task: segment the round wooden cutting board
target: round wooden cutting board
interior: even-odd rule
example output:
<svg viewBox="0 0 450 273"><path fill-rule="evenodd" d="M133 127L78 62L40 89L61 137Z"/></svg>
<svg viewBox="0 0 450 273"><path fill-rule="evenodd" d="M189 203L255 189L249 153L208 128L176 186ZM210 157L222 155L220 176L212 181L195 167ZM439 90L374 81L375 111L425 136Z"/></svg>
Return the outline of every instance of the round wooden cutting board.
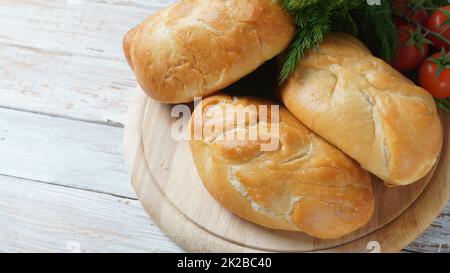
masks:
<svg viewBox="0 0 450 273"><path fill-rule="evenodd" d="M368 225L352 234L338 240L318 240L303 233L270 230L253 224L234 215L225 209L208 194L198 175L186 140L177 141L172 137L173 124L180 118L171 118L172 106L164 105L147 98L140 90L131 103L125 126L125 155L133 186L144 207L161 229L187 251L196 252L376 252L393 252L400 251L422 233L440 213L450 197L450 183L447 183L448 157L448 115L442 115L445 131L445 142L440 161L429 175L417 183L406 187L388 188L380 181L374 177L374 188L376 199L376 207L374 215ZM185 110L189 110L189 106L184 106Z"/></svg>

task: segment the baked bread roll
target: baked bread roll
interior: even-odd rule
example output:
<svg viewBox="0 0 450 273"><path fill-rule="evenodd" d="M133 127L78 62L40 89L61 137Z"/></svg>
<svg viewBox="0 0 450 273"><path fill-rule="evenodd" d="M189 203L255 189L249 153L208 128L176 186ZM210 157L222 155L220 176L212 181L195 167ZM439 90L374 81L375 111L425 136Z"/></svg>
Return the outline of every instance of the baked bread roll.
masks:
<svg viewBox="0 0 450 273"><path fill-rule="evenodd" d="M138 81L145 92L154 99L166 103L183 103L193 101L195 97L201 97L209 95L239 80L282 51L288 46L294 35L295 28L290 17L274 0L184 0L170 6L151 16L127 34L124 40L124 50L128 61L135 73Z"/></svg>
<svg viewBox="0 0 450 273"><path fill-rule="evenodd" d="M361 164L363 168L373 173L390 185L408 185L424 177L432 168L439 156L443 141L442 128L435 103L431 95L423 89L417 86L382 60L375 58L365 46L355 38L345 34L332 34L321 44L319 49L310 51L300 62L297 69L281 90L282 100L291 113L312 130Z"/></svg>
<svg viewBox="0 0 450 273"><path fill-rule="evenodd" d="M189 142L195 164L202 180L208 191L224 206L239 216L252 222L272 229L292 231L302 231L312 236L323 239L334 239L348 234L365 225L373 215L374 201L370 175L359 167L357 163L305 127L283 107L279 110L279 122L261 118L257 111L260 105L272 105L271 101L249 98L233 98L223 95L208 97L195 110L190 122L191 132L200 132L200 137ZM273 140L276 145L270 150L262 151L261 146ZM211 129L216 122L227 124L224 129ZM236 122L238 115L247 115L245 122ZM251 139L251 131L259 128L259 134ZM235 133L244 133L245 138L237 139ZM274 128L278 124L278 134Z"/></svg>

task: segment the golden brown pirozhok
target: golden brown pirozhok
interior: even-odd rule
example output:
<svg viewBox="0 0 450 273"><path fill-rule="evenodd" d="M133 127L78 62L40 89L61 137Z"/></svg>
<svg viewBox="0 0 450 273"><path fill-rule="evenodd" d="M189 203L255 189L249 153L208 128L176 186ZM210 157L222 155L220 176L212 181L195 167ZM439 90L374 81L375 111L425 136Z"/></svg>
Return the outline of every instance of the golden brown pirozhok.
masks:
<svg viewBox="0 0 450 273"><path fill-rule="evenodd" d="M154 99L166 103L181 103L193 101L196 96L206 96L228 86L256 69L266 61L272 58L287 48L295 32L295 28L290 17L274 0L254 0L250 1L234 0L184 0L176 3L162 10L151 16L127 34L124 40L124 50L128 61L135 73L138 81L145 92Z"/></svg>
<svg viewBox="0 0 450 273"><path fill-rule="evenodd" d="M321 44L319 49L310 51L300 62L297 69L281 90L282 100L291 113L312 130L361 164L366 169L376 175L390 185L406 185L415 182L429 173L438 158L442 145L443 137L441 124L433 98L428 92L414 84L382 60L375 58L363 44L352 36L341 34L332 34Z"/></svg>
<svg viewBox="0 0 450 273"><path fill-rule="evenodd" d="M190 123L190 129L199 128L205 132L202 139L189 141L195 163L203 182L210 193L224 206L236 214L254 223L273 229L293 231L302 231L312 236L324 239L332 239L346 235L365 225L372 216L374 209L374 200L370 175L361 169L357 163L305 127L283 107L280 108L279 122L263 122L264 119L255 118L255 112L245 110L247 106L272 105L272 102L254 98L233 98L223 95L206 98L195 110ZM230 123L236 125L223 130L211 130L210 125L221 120L232 120L244 111L249 115L246 123ZM274 124L279 124L279 134L275 134L273 130L261 130L258 138L252 140L248 137L243 140L232 138L233 134L240 132L247 132L256 127L272 129ZM261 144L269 142L273 137L280 141L273 151L261 152Z"/></svg>

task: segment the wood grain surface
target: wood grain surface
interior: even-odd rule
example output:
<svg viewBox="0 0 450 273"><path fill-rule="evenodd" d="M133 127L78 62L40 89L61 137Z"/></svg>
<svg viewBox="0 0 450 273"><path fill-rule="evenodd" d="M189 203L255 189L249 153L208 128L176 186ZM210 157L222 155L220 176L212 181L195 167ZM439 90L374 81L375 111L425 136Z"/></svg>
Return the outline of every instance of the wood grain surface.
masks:
<svg viewBox="0 0 450 273"><path fill-rule="evenodd" d="M91 252L111 251L118 252L147 251L182 251L154 225L137 202L123 164L122 140L124 116L135 90L136 82L123 57L121 43L124 33L156 10L169 4L174 0L0 0L0 195L0 222L0 252L15 251L41 251L48 252L81 250ZM450 252L450 207L448 205L428 230L405 250L416 252ZM134 205L124 205L126 201Z"/></svg>
<svg viewBox="0 0 450 273"><path fill-rule="evenodd" d="M236 216L221 206L204 188L194 165L187 141L173 139L171 131L176 118L171 118L172 106L164 105L146 97L142 91L138 91L130 106L125 129L125 152L133 186L144 207L155 222L178 243L188 250L196 252L211 252L221 251L230 252L367 252L372 248L371 244L376 244L375 251L390 252L398 252L410 243L427 228L440 213L450 197L450 186L448 182L448 156L450 148L447 146L449 133L446 134L442 158L430 174L421 181L406 187L387 188L381 181L374 179L374 190L376 198L375 212L370 222L358 231L337 240L320 240L298 232L275 231L255 225ZM448 118L443 116L445 132L448 132Z"/></svg>

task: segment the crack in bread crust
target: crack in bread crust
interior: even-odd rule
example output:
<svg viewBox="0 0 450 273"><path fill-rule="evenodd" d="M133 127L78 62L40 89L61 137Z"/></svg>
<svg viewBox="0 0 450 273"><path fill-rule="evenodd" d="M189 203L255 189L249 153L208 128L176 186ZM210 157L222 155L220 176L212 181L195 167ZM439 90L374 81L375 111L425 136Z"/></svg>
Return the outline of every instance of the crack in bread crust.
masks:
<svg viewBox="0 0 450 273"><path fill-rule="evenodd" d="M239 216L258 224L274 229L294 231L302 231L319 238L338 238L357 229L369 221L374 209L374 201L370 176L352 160L304 126L281 105L278 122L279 134L278 138L280 143L274 151L260 151L260 141L219 140L216 135L210 139L190 141L193 158L203 182L208 190L219 202ZM191 129L198 116L203 115L201 128L212 121L223 118L224 114L211 109L217 107L232 111L245 111L243 106L254 105L271 105L272 102L254 98L237 98L224 95L210 97L203 101L203 108L197 107L191 119ZM263 123L263 119L258 119L255 123L238 130L248 130ZM268 122L266 127L272 127ZM207 116L206 112L213 113Z"/></svg>
<svg viewBox="0 0 450 273"><path fill-rule="evenodd" d="M224 88L255 70L265 62L277 55L287 48L295 34L295 27L289 14L279 5L274 3L270 0L243 1L239 0L211 0L207 1L197 0L180 1L152 15L137 27L140 31L134 32L124 40L124 46L125 54L131 65L142 88L149 96L158 101L171 104L192 102L194 98L207 96ZM174 65L182 63L182 67L174 70ZM166 32L171 32L169 38Z"/></svg>
<svg viewBox="0 0 450 273"><path fill-rule="evenodd" d="M238 171L238 167L230 166L228 172L228 180L235 190L239 192L249 203L252 208L257 212L265 215L271 217L282 217L287 221L292 223L292 214L296 204L298 202L305 197L297 196L291 197L290 205L286 211L281 213L277 213L272 209L264 206L253 200L253 199L248 193L245 187L239 180L236 175Z"/></svg>
<svg viewBox="0 0 450 273"><path fill-rule="evenodd" d="M431 170L437 159L443 143L442 128L434 100L427 91L417 86L383 61L373 56L363 44L354 37L343 34L330 34L316 50L311 50L300 62L296 70L280 91L283 102L296 117L320 135L357 161L365 168L389 184L395 186L407 185L420 180ZM332 73L338 80L331 97L328 89L331 83L326 73Z"/></svg>

